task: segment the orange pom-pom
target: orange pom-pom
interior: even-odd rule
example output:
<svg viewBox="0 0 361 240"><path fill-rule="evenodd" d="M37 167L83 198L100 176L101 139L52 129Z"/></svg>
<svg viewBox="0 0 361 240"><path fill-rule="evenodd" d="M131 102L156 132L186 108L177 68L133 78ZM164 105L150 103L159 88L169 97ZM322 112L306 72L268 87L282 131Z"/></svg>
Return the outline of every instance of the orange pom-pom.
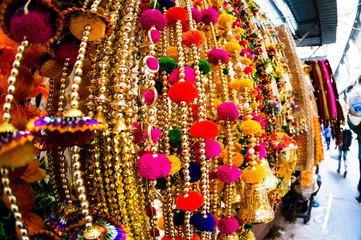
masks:
<svg viewBox="0 0 361 240"><path fill-rule="evenodd" d="M194 85L192 83L188 82L177 82L171 86L168 92L169 97L173 102L178 104L182 101L185 101L187 105L188 104L191 103L197 96L198 98L198 92Z"/></svg>
<svg viewBox="0 0 361 240"><path fill-rule="evenodd" d="M196 234L195 233L191 239L192 240L200 240L200 237ZM186 240L186 237L184 237L183 240ZM213 216L213 215L212 214L212 216Z"/></svg>
<svg viewBox="0 0 361 240"><path fill-rule="evenodd" d="M193 124L190 130L191 135L196 138L202 138L206 140L208 140L212 138L215 138L218 134L218 126L214 123L210 121L206 120L205 121L197 122Z"/></svg>
<svg viewBox="0 0 361 240"><path fill-rule="evenodd" d="M174 7L170 9L169 9L165 15L167 19L167 23L170 25L175 25L178 20L182 20L181 21L182 24L186 22L188 17L187 15L187 11L184 8L180 7Z"/></svg>
<svg viewBox="0 0 361 240"><path fill-rule="evenodd" d="M262 182L266 174L266 172L263 166L259 165L254 165L256 166L250 166L244 169L242 173L242 180L246 183L250 183L250 184Z"/></svg>
<svg viewBox="0 0 361 240"><path fill-rule="evenodd" d="M185 197L184 194L186 193L182 193L178 198L176 202L177 207L181 209L181 210L190 211L192 212L196 210L203 205L204 201L205 201L204 197L197 192L191 191L188 192L188 197Z"/></svg>
<svg viewBox="0 0 361 240"><path fill-rule="evenodd" d="M182 43L185 45L190 48L194 46L192 45L195 44L197 48L204 44L205 40L205 36L204 33L197 30L190 30L182 35Z"/></svg>

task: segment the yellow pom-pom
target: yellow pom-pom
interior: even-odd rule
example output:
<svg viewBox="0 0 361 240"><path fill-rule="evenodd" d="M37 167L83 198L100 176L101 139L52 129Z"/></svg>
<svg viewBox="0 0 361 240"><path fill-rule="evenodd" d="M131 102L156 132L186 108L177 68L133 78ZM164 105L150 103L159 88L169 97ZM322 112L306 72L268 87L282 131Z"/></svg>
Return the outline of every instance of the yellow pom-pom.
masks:
<svg viewBox="0 0 361 240"><path fill-rule="evenodd" d="M215 108L216 108L223 103L220 99L216 98L218 99L214 99Z"/></svg>
<svg viewBox="0 0 361 240"><path fill-rule="evenodd" d="M266 172L263 166L259 165L254 165L256 166L250 166L244 169L242 173L242 180L246 183L250 183L250 184L254 183L258 183L262 182L266 174Z"/></svg>
<svg viewBox="0 0 361 240"><path fill-rule="evenodd" d="M221 14L218 18L217 24L218 23L220 27L225 28L228 26L230 26L235 20L236 19L232 16L228 14Z"/></svg>
<svg viewBox="0 0 361 240"><path fill-rule="evenodd" d="M224 144L220 141L218 141L219 144L222 150L224 150L224 146L225 148Z"/></svg>
<svg viewBox="0 0 361 240"><path fill-rule="evenodd" d="M235 56L240 53L242 49L240 45L241 44L239 44L235 42L231 41L232 42L228 42L224 45L224 49L227 53L228 54L232 56Z"/></svg>
<svg viewBox="0 0 361 240"><path fill-rule="evenodd" d="M167 50L167 57L171 58L177 61L178 61L178 52L177 47L168 47Z"/></svg>
<svg viewBox="0 0 361 240"><path fill-rule="evenodd" d="M252 109L253 108L254 109L258 108L259 104L260 103L254 102L251 104Z"/></svg>
<svg viewBox="0 0 361 240"><path fill-rule="evenodd" d="M76 38L81 39L83 35L84 29L88 25L92 28L88 37L88 41L92 41L100 39L104 37L105 35L106 29L106 25L105 21L98 16L97 15L89 14L83 13L85 14L80 14L75 16L70 19L69 29L70 31Z"/></svg>
<svg viewBox="0 0 361 240"><path fill-rule="evenodd" d="M159 230L165 231L164 222L164 220L162 216L160 217L159 218L157 222L157 226Z"/></svg>
<svg viewBox="0 0 361 240"><path fill-rule="evenodd" d="M243 89L248 90L252 88L253 88L253 83L254 83L253 79L233 79L230 84L231 88L237 91L241 91Z"/></svg>
<svg viewBox="0 0 361 240"><path fill-rule="evenodd" d="M253 62L248 58L244 58L241 60L242 64L247 65L251 64Z"/></svg>
<svg viewBox="0 0 361 240"><path fill-rule="evenodd" d="M243 122L242 122L240 126L240 130L245 134L251 135L256 134L262 130L261 124L259 122L252 120L247 120Z"/></svg>
<svg viewBox="0 0 361 240"><path fill-rule="evenodd" d="M237 152L233 152L232 162L233 166L238 167L240 167L243 163L244 161L244 157L241 153ZM228 161L228 159L227 158L223 158L223 163L226 165Z"/></svg>
<svg viewBox="0 0 361 240"><path fill-rule="evenodd" d="M168 158L171 163L171 170L169 174L170 175L172 175L180 171L181 167L181 162L179 158L173 155L170 155Z"/></svg>
<svg viewBox="0 0 361 240"><path fill-rule="evenodd" d="M237 34L244 34L245 33L245 29L238 27L237 26L235 30Z"/></svg>
<svg viewBox="0 0 361 240"><path fill-rule="evenodd" d="M242 149L243 149L242 145L238 143L235 143L234 146L234 151L237 152L238 152Z"/></svg>

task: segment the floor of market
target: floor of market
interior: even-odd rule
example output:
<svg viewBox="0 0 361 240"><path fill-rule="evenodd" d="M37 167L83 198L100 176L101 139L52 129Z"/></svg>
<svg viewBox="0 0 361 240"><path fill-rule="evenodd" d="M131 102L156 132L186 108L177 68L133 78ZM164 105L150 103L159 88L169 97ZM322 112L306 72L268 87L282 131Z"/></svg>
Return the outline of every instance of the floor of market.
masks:
<svg viewBox="0 0 361 240"><path fill-rule="evenodd" d="M325 159L320 165L320 174L322 178L322 184L316 198L320 205L318 208L312 208L312 216L309 224L304 224L303 219L297 219L297 221L292 223L287 222L283 216L276 219L266 239L269 240L287 240L291 239L296 240L308 240L312 239L325 240L361 240L361 204L356 201L355 197L358 196L357 186L359 178L358 147L357 140L354 139L347 157L348 161L348 173L346 178L343 177L344 169L343 162L341 166L341 173L337 173L338 162L329 157L335 147L334 140L331 144L330 150L325 151Z"/></svg>

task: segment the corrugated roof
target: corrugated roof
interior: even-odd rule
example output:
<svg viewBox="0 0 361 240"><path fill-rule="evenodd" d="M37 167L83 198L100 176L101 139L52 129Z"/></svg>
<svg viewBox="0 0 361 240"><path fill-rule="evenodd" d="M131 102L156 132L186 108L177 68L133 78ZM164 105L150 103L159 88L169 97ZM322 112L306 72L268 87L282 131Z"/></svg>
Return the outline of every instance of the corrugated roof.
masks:
<svg viewBox="0 0 361 240"><path fill-rule="evenodd" d="M297 46L319 46L325 44L336 43L337 13L337 0L284 0L290 9L298 25L295 38L297 44L297 41L307 34L306 38Z"/></svg>

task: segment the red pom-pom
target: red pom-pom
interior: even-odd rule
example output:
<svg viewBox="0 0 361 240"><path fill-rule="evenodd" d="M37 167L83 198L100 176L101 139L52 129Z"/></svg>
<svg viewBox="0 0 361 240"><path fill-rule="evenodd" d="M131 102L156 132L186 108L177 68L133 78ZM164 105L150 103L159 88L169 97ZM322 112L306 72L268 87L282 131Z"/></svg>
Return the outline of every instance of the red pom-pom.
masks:
<svg viewBox="0 0 361 240"><path fill-rule="evenodd" d="M149 207L149 205L146 209L146 214L150 219L151 217L156 215L156 210L153 206L152 209L152 214Z"/></svg>
<svg viewBox="0 0 361 240"><path fill-rule="evenodd" d="M246 67L244 70L244 72L245 74L249 74L253 72L253 69L250 67Z"/></svg>
<svg viewBox="0 0 361 240"><path fill-rule="evenodd" d="M154 232L155 236L156 237L160 236L160 232L158 228L154 228ZM152 237L153 235L153 229L150 229L149 231L151 235Z"/></svg>
<svg viewBox="0 0 361 240"><path fill-rule="evenodd" d="M192 83L188 82L177 82L171 86L168 92L169 97L173 102L178 104L182 101L185 101L187 105L188 104L191 103L197 96L198 98L198 92L194 85Z"/></svg>
<svg viewBox="0 0 361 240"><path fill-rule="evenodd" d="M184 8L180 7L174 7L170 9L169 9L166 14L167 22L170 25L175 25L178 20L182 20L181 21L182 24L186 22L188 17L187 15L187 11Z"/></svg>
<svg viewBox="0 0 361 240"><path fill-rule="evenodd" d="M176 206L182 210L189 211L193 212L203 205L205 198L202 196L197 192L191 191L188 192L188 197L184 197L184 193L181 194L178 198L176 202Z"/></svg>
<svg viewBox="0 0 361 240"><path fill-rule="evenodd" d="M215 220L216 222L215 228L216 227L218 226L218 222L219 222L217 217L216 216L211 214Z"/></svg>
<svg viewBox="0 0 361 240"><path fill-rule="evenodd" d="M165 236L160 240L170 240L173 239L169 236ZM178 240L182 240L182 238L178 236L176 236L175 239Z"/></svg>
<svg viewBox="0 0 361 240"><path fill-rule="evenodd" d="M199 105L195 104L193 104L192 107L192 117L194 121L197 121L198 119L198 109Z"/></svg>
<svg viewBox="0 0 361 240"><path fill-rule="evenodd" d="M138 5L141 11L142 12L143 12L149 9L149 3L142 3Z"/></svg>
<svg viewBox="0 0 361 240"><path fill-rule="evenodd" d="M191 135L196 138L202 138L206 140L208 140L212 138L215 138L218 134L218 128L216 124L210 121L206 120L205 121L197 122L193 124L190 130Z"/></svg>
<svg viewBox="0 0 361 240"><path fill-rule="evenodd" d="M200 240L200 239L199 235L196 234L195 233L191 239L192 240ZM183 240L186 240L186 237L184 237Z"/></svg>
<svg viewBox="0 0 361 240"><path fill-rule="evenodd" d="M197 30L192 30L188 31L182 35L182 43L188 47L191 48L195 43L196 47L199 47L204 44L205 40L205 35L201 32Z"/></svg>
<svg viewBox="0 0 361 240"><path fill-rule="evenodd" d="M209 180L216 179L217 177L217 176L216 172L210 172L209 175Z"/></svg>

